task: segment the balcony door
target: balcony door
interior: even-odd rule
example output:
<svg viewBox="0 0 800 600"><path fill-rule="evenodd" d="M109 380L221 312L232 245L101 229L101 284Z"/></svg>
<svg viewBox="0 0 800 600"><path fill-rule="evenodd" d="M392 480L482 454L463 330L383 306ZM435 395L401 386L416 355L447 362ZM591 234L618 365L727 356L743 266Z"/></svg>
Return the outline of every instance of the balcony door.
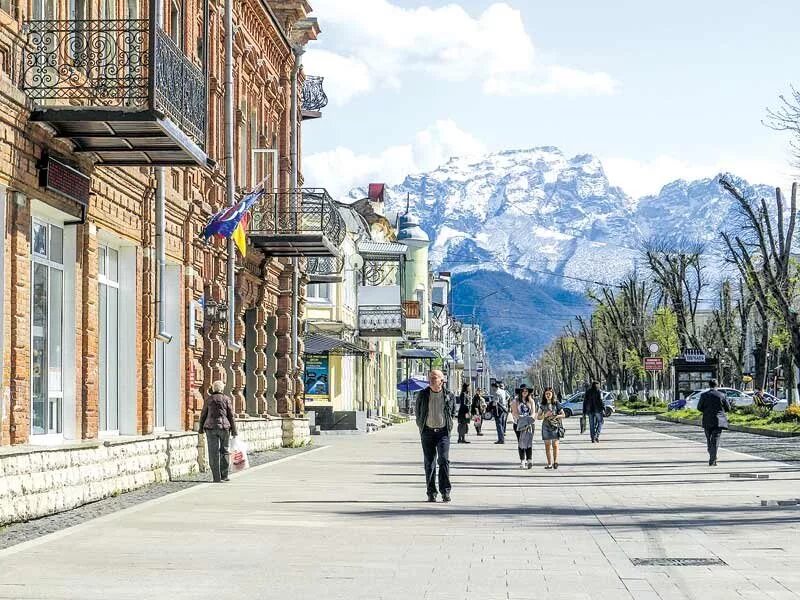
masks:
<svg viewBox="0 0 800 600"><path fill-rule="evenodd" d="M32 15L34 20L51 20L56 18L56 0L32 0Z"/></svg>
<svg viewBox="0 0 800 600"><path fill-rule="evenodd" d="M120 292L119 273L120 260L118 251L113 248L101 245L98 250L99 322L99 346L98 359L99 395L98 404L99 430L105 432L119 432L120 411L119 398L120 372L119 368L120 344L120 324L119 301Z"/></svg>

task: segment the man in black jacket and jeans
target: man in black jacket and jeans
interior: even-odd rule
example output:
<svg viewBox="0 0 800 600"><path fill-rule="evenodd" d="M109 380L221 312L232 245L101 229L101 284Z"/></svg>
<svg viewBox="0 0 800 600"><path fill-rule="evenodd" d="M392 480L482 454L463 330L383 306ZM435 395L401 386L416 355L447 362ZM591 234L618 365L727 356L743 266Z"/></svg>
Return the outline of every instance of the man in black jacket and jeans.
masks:
<svg viewBox="0 0 800 600"><path fill-rule="evenodd" d="M710 389L703 393L699 398L697 409L703 413L702 424L706 435L709 458L709 466L717 466L717 456L722 430L728 428L728 421L725 413L731 411L731 406L725 394L717 389L717 381L712 379L709 383Z"/></svg>
<svg viewBox="0 0 800 600"><path fill-rule="evenodd" d="M584 393L583 410L583 414L588 417L590 435L592 443L599 443L599 438L602 428L604 416L604 405L601 392L599 388L599 382L593 381L590 388Z"/></svg>
<svg viewBox="0 0 800 600"><path fill-rule="evenodd" d="M429 374L429 387L419 392L416 398L416 422L420 432L423 452L428 501L435 502L437 494L437 461L438 463L438 483L443 502L449 502L451 487L449 476L449 454L450 438L455 410L455 402L452 395L444 386L444 374L439 370L432 370Z"/></svg>

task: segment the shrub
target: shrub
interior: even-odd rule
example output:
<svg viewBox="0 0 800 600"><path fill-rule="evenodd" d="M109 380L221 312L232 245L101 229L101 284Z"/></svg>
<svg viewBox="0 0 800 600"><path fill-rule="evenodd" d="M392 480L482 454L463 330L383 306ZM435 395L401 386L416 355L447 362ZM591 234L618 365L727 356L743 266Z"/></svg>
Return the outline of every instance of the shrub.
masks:
<svg viewBox="0 0 800 600"><path fill-rule="evenodd" d="M734 412L744 415L761 415L763 412L755 404L749 404L751 405L737 406L734 410Z"/></svg>
<svg viewBox="0 0 800 600"><path fill-rule="evenodd" d="M784 422L800 422L800 405L791 405L781 414L781 420Z"/></svg>
<svg viewBox="0 0 800 600"><path fill-rule="evenodd" d="M620 404L627 404L629 401L629 397L626 391L624 390L618 394L617 398L617 402Z"/></svg>

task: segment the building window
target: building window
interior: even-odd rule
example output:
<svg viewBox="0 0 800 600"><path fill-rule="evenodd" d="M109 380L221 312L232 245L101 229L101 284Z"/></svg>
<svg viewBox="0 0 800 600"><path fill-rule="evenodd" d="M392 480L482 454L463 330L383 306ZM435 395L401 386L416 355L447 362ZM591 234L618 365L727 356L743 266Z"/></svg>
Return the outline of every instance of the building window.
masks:
<svg viewBox="0 0 800 600"><path fill-rule="evenodd" d="M314 283L307 286L307 299L311 302L330 302L330 283Z"/></svg>
<svg viewBox="0 0 800 600"><path fill-rule="evenodd" d="M101 13L100 18L106 20L112 20L117 18L117 4L116 0L101 0Z"/></svg>
<svg viewBox="0 0 800 600"><path fill-rule="evenodd" d="M117 250L104 246L100 246L98 252L99 314L99 349L98 358L99 394L98 405L99 427L100 431L119 431L119 255Z"/></svg>
<svg viewBox="0 0 800 600"><path fill-rule="evenodd" d="M172 0L170 3L170 11L169 15L170 23L170 36L175 43L180 48L182 48L182 11L180 3L176 0Z"/></svg>
<svg viewBox="0 0 800 600"><path fill-rule="evenodd" d="M34 20L48 20L55 19L55 0L32 0L32 15Z"/></svg>
<svg viewBox="0 0 800 600"><path fill-rule="evenodd" d="M64 394L63 375L64 268L63 261L63 228L53 225L34 218L31 235L32 260L31 329L31 431L34 435L62 433L63 401Z"/></svg>

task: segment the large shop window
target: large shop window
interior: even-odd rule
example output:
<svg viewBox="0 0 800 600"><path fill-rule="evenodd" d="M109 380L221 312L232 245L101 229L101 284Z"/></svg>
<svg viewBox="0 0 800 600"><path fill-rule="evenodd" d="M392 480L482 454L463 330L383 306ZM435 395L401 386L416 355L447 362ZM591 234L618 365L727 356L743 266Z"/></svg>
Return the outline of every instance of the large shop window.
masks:
<svg viewBox="0 0 800 600"><path fill-rule="evenodd" d="M63 414L64 380L63 374L64 268L63 252L64 230L58 226L34 219L31 238L32 250L31 341L31 431L33 435L50 434L59 434L63 432Z"/></svg>
<svg viewBox="0 0 800 600"><path fill-rule="evenodd" d="M180 266L174 265L167 265L163 273L165 285L165 296L162 300L165 313L165 323L168 333L172 335L172 340L168 343L156 341L156 388L155 425L158 430L180 431L182 427L180 412L181 384L181 348L184 344L181 326L181 299L182 295Z"/></svg>
<svg viewBox="0 0 800 600"><path fill-rule="evenodd" d="M107 246L100 246L98 253L99 313L99 362L98 366L99 386L98 412L99 418L99 430L104 431L119 431L119 380L119 346L120 342L119 295L120 290L119 277L120 263L118 251Z"/></svg>

